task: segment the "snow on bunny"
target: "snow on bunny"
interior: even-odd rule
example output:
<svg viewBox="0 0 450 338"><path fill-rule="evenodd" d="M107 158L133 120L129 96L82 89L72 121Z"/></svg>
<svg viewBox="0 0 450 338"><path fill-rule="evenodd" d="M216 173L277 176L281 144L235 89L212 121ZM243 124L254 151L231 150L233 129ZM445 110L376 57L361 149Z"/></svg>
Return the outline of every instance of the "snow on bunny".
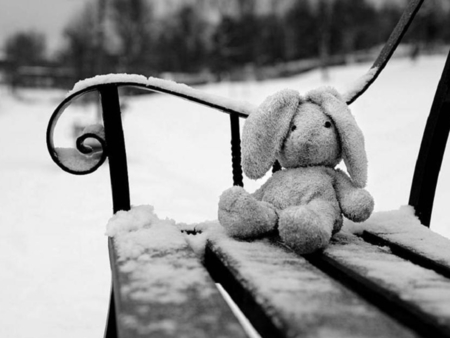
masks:
<svg viewBox="0 0 450 338"><path fill-rule="evenodd" d="M111 218L107 225L106 235L114 238L114 244L118 254L119 268L121 272L129 274L130 282L122 286L121 290L122 294L127 296L134 300L144 302L149 301L163 303L184 303L187 299L186 290L194 287L202 297L209 297L211 290L206 286L206 280L198 269L202 269L199 263L186 252L188 245L173 221L168 219L162 220L157 217L152 206L137 206L128 211L119 211Z"/></svg>

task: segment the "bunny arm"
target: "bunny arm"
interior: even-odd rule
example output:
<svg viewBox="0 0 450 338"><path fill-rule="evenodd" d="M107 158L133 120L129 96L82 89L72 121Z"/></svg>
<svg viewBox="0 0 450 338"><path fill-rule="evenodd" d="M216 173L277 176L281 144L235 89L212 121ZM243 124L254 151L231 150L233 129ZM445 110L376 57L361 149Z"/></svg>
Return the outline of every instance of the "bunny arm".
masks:
<svg viewBox="0 0 450 338"><path fill-rule="evenodd" d="M374 208L374 201L369 192L362 188L357 187L351 180L346 173L338 169L335 172L335 188L338 199L343 215L352 221L357 222L363 222L369 218Z"/></svg>
<svg viewBox="0 0 450 338"><path fill-rule="evenodd" d="M264 183L264 184L251 194L256 200L261 201L262 201L264 194L264 193L266 189L267 182Z"/></svg>

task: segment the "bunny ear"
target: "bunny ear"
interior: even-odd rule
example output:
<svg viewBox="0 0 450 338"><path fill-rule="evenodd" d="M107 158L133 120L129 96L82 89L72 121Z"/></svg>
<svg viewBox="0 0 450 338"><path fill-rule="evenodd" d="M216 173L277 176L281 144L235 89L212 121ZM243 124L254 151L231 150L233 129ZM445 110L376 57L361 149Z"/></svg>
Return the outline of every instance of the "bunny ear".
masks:
<svg viewBox="0 0 450 338"><path fill-rule="evenodd" d="M256 111L249 115L243 129L242 142L242 162L244 171L247 176L252 179L257 179L263 177L273 164L277 153L280 149L283 141L287 134L292 119L300 103L300 94L293 90L286 89L269 97L260 105Z"/></svg>
<svg viewBox="0 0 450 338"><path fill-rule="evenodd" d="M349 173L355 185L362 188L366 185L367 179L367 158L365 150L365 146L364 137L362 132L344 100L338 92L334 88L325 87L312 91L307 94L307 98L322 107L324 111L333 121L338 131L341 143L343 159Z"/></svg>

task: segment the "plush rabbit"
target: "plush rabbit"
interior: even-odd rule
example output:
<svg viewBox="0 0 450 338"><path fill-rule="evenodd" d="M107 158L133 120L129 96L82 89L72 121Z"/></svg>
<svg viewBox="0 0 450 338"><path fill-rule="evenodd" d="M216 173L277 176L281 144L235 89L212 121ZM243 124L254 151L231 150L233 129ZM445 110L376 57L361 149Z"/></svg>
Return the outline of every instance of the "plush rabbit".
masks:
<svg viewBox="0 0 450 338"><path fill-rule="evenodd" d="M243 239L257 237L277 229L282 240L299 254L307 254L326 247L334 233L338 232L342 226L342 215L355 222L361 222L367 219L373 211L374 202L372 197L364 188L367 178L367 163L363 135L344 100L338 92L332 88L327 87L314 90L302 97L296 90L283 90L267 98L256 111L250 114L244 126L242 139L243 167L245 175L252 179L262 178L277 159L284 169L274 173L255 193L249 194L243 188L236 186L225 191L220 198L218 216L220 222L230 236ZM350 176L334 167L343 159Z"/></svg>

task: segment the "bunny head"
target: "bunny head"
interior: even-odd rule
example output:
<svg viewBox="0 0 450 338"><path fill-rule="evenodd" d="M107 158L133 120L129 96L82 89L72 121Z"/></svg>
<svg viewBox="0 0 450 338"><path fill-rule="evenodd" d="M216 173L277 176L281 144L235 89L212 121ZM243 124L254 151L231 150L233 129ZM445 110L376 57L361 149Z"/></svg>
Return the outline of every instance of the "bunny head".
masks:
<svg viewBox="0 0 450 338"><path fill-rule="evenodd" d="M281 146L275 156L283 167L288 168L294 168L315 165L336 166L341 159L341 150L338 133L332 119L326 115L321 107L311 102L305 101L299 105L289 125L286 136L281 142Z"/></svg>
<svg viewBox="0 0 450 338"><path fill-rule="evenodd" d="M256 111L249 116L244 126L242 138L243 168L245 173L249 178L256 179L261 178L271 167L276 159L285 169L310 166L322 166L335 167L343 158L351 178L357 186L364 187L367 179L367 160L364 145L364 138L362 133L344 101L338 92L332 88L325 87L317 89L308 93L303 97L297 92L293 90L283 90L267 98Z"/></svg>

